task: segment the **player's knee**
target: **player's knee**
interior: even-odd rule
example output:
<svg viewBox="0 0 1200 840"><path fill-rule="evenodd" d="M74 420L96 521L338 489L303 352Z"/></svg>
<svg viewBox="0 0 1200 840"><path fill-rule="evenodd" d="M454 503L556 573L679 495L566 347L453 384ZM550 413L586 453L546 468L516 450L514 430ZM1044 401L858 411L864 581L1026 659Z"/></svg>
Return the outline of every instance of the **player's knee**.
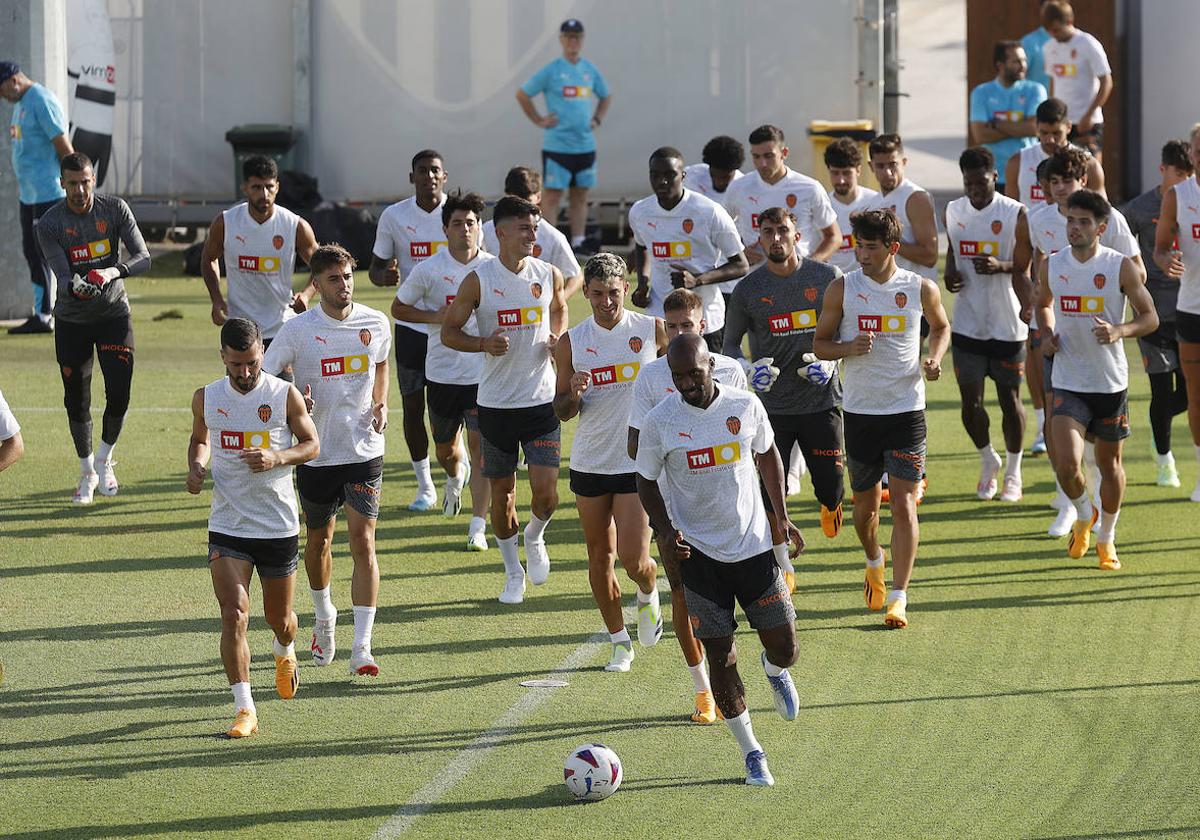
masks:
<svg viewBox="0 0 1200 840"><path fill-rule="evenodd" d="M768 652L768 658L777 667L789 667L797 661L799 652L797 642L794 638L773 642Z"/></svg>
<svg viewBox="0 0 1200 840"><path fill-rule="evenodd" d="M248 604L235 600L221 602L221 619L223 631L230 632L240 635L244 635L248 626L249 613Z"/></svg>
<svg viewBox="0 0 1200 840"><path fill-rule="evenodd" d="M735 666L737 662L736 648L732 638L722 638L718 639L704 639L702 643L711 668L720 669L731 668Z"/></svg>

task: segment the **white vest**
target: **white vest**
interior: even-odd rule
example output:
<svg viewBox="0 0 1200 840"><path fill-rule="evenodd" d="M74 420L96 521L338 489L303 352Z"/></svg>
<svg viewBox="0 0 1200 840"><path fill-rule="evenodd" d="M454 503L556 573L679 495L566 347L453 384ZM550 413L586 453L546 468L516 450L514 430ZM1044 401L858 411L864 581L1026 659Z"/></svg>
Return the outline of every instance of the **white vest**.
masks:
<svg viewBox="0 0 1200 840"><path fill-rule="evenodd" d="M1125 256L1105 246L1099 246L1096 254L1085 263L1079 263L1068 246L1050 257L1048 263L1048 281L1054 296L1055 333L1060 339L1060 348L1054 357L1053 388L1086 393L1117 393L1128 387L1128 368L1123 341L1101 345L1092 333L1095 315L1115 325L1124 321L1126 298L1120 287L1120 272Z"/></svg>
<svg viewBox="0 0 1200 840"><path fill-rule="evenodd" d="M247 203L243 202L223 212L224 228L224 251L228 289L228 316L249 318L258 324L264 338L273 338L284 322L295 315L290 305L293 293L292 282L295 254L295 240L299 217L285 208L275 205L271 218L260 224L251 217Z"/></svg>
<svg viewBox="0 0 1200 840"><path fill-rule="evenodd" d="M927 192L905 177L897 187L886 195L881 192L864 205L864 209L892 209L901 224L901 244L912 244L916 242L907 213L907 202L913 194ZM897 255L895 261L897 267L913 272L921 276L937 280L936 266L930 267L917 264Z"/></svg>
<svg viewBox="0 0 1200 840"><path fill-rule="evenodd" d="M1180 281L1177 310L1194 315L1200 315L1200 186L1194 176L1174 186L1177 206L1178 242L1185 266L1185 272Z"/></svg>
<svg viewBox="0 0 1200 840"><path fill-rule="evenodd" d="M254 448L280 450L290 448L293 438L287 419L287 401L290 384L263 371L255 388L247 394L238 393L226 376L204 387L204 414L211 454L210 469L213 487L209 530L233 537L264 539L295 536L299 531L298 511L291 466L255 473L240 459L241 451Z"/></svg>
<svg viewBox="0 0 1200 840"><path fill-rule="evenodd" d="M511 273L498 258L483 263L476 270L480 286L480 302L475 313L480 336L486 339L500 328L509 339L509 348L503 356L485 355L477 396L478 406L502 409L528 408L552 402L555 393L556 379L547 343L550 333L549 318L554 279L552 266L533 257L526 257L520 274Z"/></svg>
<svg viewBox="0 0 1200 840"><path fill-rule="evenodd" d="M982 275L975 272L973 258L977 256L993 256L1000 261L1011 261L1013 253L1016 227L1022 204L997 192L989 206L977 211L965 196L950 202L946 209L947 232L955 257L956 267L965 280L962 290L958 292L953 311L953 333L981 340L1024 341L1028 334L1028 326L1019 318L1020 302L1013 290L1010 273Z"/></svg>
<svg viewBox="0 0 1200 840"><path fill-rule="evenodd" d="M1018 160L1018 185L1020 201L1031 211L1045 204L1048 199L1037 180L1036 173L1038 167L1041 162L1049 157L1044 151L1039 142L1020 150Z"/></svg>
<svg viewBox="0 0 1200 840"><path fill-rule="evenodd" d="M922 277L899 267L883 285L867 277L860 269L844 277L843 313L838 341L849 342L862 332L870 332L875 336L872 351L865 355L844 357L843 362L843 410L850 413L874 415L897 414L925 408L925 390L920 361L920 319L923 312L921 298Z"/></svg>
<svg viewBox="0 0 1200 840"><path fill-rule="evenodd" d="M859 269L855 251L856 242L853 235L850 215L866 208L880 194L876 191L859 185L859 196L855 201L849 204L842 203L833 192L829 192L830 202L834 210L842 237L842 244L829 260L830 264L834 265L846 273Z"/></svg>

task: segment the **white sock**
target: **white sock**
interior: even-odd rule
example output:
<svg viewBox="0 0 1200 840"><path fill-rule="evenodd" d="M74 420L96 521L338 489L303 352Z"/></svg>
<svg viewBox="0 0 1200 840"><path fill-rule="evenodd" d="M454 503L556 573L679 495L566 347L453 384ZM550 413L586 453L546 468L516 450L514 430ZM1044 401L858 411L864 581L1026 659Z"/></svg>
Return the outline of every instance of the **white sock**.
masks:
<svg viewBox="0 0 1200 840"><path fill-rule="evenodd" d="M448 486L457 491L463 488L466 472L462 462L460 460L456 465L456 474L453 475L447 474L447 482Z"/></svg>
<svg viewBox="0 0 1200 840"><path fill-rule="evenodd" d="M295 657L295 650L294 641L285 646L280 643L278 639L273 639L272 643L274 655L278 657Z"/></svg>
<svg viewBox="0 0 1200 840"><path fill-rule="evenodd" d="M701 662L694 666L687 666L693 681L696 693L707 691L711 691L711 686L706 667L706 662L702 658Z"/></svg>
<svg viewBox="0 0 1200 840"><path fill-rule="evenodd" d="M578 248L582 245L585 240L585 236L581 235L576 236L572 235L570 241L572 248Z"/></svg>
<svg viewBox="0 0 1200 840"><path fill-rule="evenodd" d="M503 539L497 537L497 542L507 575L524 577L524 571L520 563L518 549L518 533Z"/></svg>
<svg viewBox="0 0 1200 840"><path fill-rule="evenodd" d="M1020 479L1021 473L1021 464L1023 455L1023 451L1012 452L1006 451L1005 466L1005 477L1014 476Z"/></svg>
<svg viewBox="0 0 1200 840"><path fill-rule="evenodd" d="M531 512L530 519L525 528L524 532L525 544L542 542L544 537L545 530L550 520L549 518L543 520Z"/></svg>
<svg viewBox="0 0 1200 840"><path fill-rule="evenodd" d="M328 621L336 618L336 610L331 600L330 593L330 587L328 586L320 590L310 589L310 593L314 607L316 618L323 621Z"/></svg>
<svg viewBox="0 0 1200 840"><path fill-rule="evenodd" d="M102 465L111 461L112 456L112 452L116 444L108 444L102 440L96 452L95 462Z"/></svg>
<svg viewBox="0 0 1200 840"><path fill-rule="evenodd" d="M81 474L91 473L95 472L94 459L94 455L90 454L84 458L80 458L81 470Z"/></svg>
<svg viewBox="0 0 1200 840"><path fill-rule="evenodd" d="M1167 453L1161 454L1156 454L1156 461L1159 466L1172 465L1174 464L1173 452L1168 451Z"/></svg>
<svg viewBox="0 0 1200 840"><path fill-rule="evenodd" d="M1079 498L1070 500L1077 513L1079 520L1084 521L1090 521L1092 514L1092 502L1086 490Z"/></svg>
<svg viewBox="0 0 1200 840"><path fill-rule="evenodd" d="M907 602L907 597L906 590L896 589L892 589L889 593L886 600L888 604L889 604L895 601Z"/></svg>
<svg viewBox="0 0 1200 840"><path fill-rule="evenodd" d="M992 444L990 442L984 447L977 449L981 459L981 463L985 465L989 462L996 460L998 460L998 456Z"/></svg>
<svg viewBox="0 0 1200 840"><path fill-rule="evenodd" d="M772 551L777 564L782 571L795 573L795 569L788 554L788 545L786 542L781 544L772 545Z"/></svg>
<svg viewBox="0 0 1200 840"><path fill-rule="evenodd" d="M609 632L610 640L613 644L622 644L631 645L631 637L627 628L623 627L620 631L613 633Z"/></svg>
<svg viewBox="0 0 1200 840"><path fill-rule="evenodd" d="M1200 462L1200 445L1198 445L1194 447L1196 456L1198 462Z"/></svg>
<svg viewBox="0 0 1200 840"><path fill-rule="evenodd" d="M1113 543L1115 540L1115 529L1120 511L1110 513L1101 509L1099 520L1100 526L1097 536L1097 542L1104 543Z"/></svg>
<svg viewBox="0 0 1200 840"><path fill-rule="evenodd" d="M473 516L470 521L468 532L472 535L477 534L483 534L486 530L486 521L483 517Z"/></svg>
<svg viewBox="0 0 1200 840"><path fill-rule="evenodd" d="M779 667L770 662L769 659L764 656L762 659L763 666L766 674L770 677L778 677L788 669Z"/></svg>
<svg viewBox="0 0 1200 840"><path fill-rule="evenodd" d="M744 758L754 751L761 751L761 746L754 736L750 719L749 710L745 709L740 715L726 719L727 724L742 750Z"/></svg>
<svg viewBox="0 0 1200 840"><path fill-rule="evenodd" d="M1045 425L1045 409L1035 409L1036 423L1036 427L1037 431L1035 437L1043 434Z"/></svg>
<svg viewBox="0 0 1200 840"><path fill-rule="evenodd" d="M640 604L647 604L658 601L658 592L656 587L649 592L642 592L639 587L636 593L637 603Z"/></svg>
<svg viewBox="0 0 1200 840"><path fill-rule="evenodd" d="M370 651L372 639L373 624L376 612L376 607L355 605L352 607L354 616L354 638L353 645L354 649L364 648Z"/></svg>
<svg viewBox="0 0 1200 840"><path fill-rule="evenodd" d="M235 710L247 709L252 712L256 712L256 708L252 696L250 682L240 682L230 685L234 700Z"/></svg>
<svg viewBox="0 0 1200 840"><path fill-rule="evenodd" d="M416 478L419 492L425 492L434 489L432 477L430 469L430 461L428 457L419 461L412 461L412 464Z"/></svg>
<svg viewBox="0 0 1200 840"><path fill-rule="evenodd" d="M866 561L866 565L870 568L879 568L883 566L884 562L884 554L881 549L879 556L873 559L869 558Z"/></svg>

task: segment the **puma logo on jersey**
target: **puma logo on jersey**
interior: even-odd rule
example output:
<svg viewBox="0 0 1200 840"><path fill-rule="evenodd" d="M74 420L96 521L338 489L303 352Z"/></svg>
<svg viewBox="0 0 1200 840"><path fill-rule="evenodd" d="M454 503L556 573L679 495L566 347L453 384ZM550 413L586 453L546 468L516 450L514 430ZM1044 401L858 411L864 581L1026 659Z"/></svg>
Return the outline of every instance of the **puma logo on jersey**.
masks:
<svg viewBox="0 0 1200 840"><path fill-rule="evenodd" d="M327 345L327 340L323 337L314 335L314 340L319 343Z"/></svg>
<svg viewBox="0 0 1200 840"><path fill-rule="evenodd" d="M750 203L757 205L760 202L756 196L748 196L747 199Z"/></svg>
<svg viewBox="0 0 1200 840"><path fill-rule="evenodd" d="M405 225L405 230L412 234L416 234L416 228L410 225Z"/></svg>
<svg viewBox="0 0 1200 840"><path fill-rule="evenodd" d="M239 235L235 235L234 239L240 242L244 245L245 244L245 239L243 236Z"/></svg>
<svg viewBox="0 0 1200 840"><path fill-rule="evenodd" d="M501 297L505 297L504 291L499 289L493 288L492 291L494 295Z"/></svg>
<svg viewBox="0 0 1200 840"><path fill-rule="evenodd" d="M217 413L227 418L230 416L227 410L220 408L216 409Z"/></svg>
<svg viewBox="0 0 1200 840"><path fill-rule="evenodd" d="M598 352L593 348L587 347L589 348L585 348L585 352L593 354L598 356Z"/></svg>
<svg viewBox="0 0 1200 840"><path fill-rule="evenodd" d="M864 294L860 293L856 293L856 296L865 302L869 302L869 299Z"/></svg>
<svg viewBox="0 0 1200 840"><path fill-rule="evenodd" d="M657 230L657 225L655 222L651 221L647 221L646 223L648 227L652 229Z"/></svg>
<svg viewBox="0 0 1200 840"><path fill-rule="evenodd" d="M760 298L760 302L765 303L770 306L774 306L775 304L773 297L765 296Z"/></svg>
<svg viewBox="0 0 1200 840"><path fill-rule="evenodd" d="M686 438L689 440L693 440L692 436L688 433L684 432L677 432L677 435L682 438ZM673 389L668 388L667 390L673 392Z"/></svg>

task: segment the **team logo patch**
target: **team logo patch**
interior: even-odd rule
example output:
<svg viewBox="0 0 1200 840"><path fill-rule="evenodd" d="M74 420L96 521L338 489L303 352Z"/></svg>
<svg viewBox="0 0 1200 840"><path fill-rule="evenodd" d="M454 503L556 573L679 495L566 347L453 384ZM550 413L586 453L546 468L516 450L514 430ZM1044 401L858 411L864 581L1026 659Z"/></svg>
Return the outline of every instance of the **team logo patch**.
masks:
<svg viewBox="0 0 1200 840"><path fill-rule="evenodd" d="M817 295L817 289L814 287L809 287L804 290L804 295L805 299L809 302L815 302Z"/></svg>
<svg viewBox="0 0 1200 840"><path fill-rule="evenodd" d="M740 432L741 426L741 422L739 418L735 416L731 416L727 418L726 423L727 428L731 434L736 435Z"/></svg>
<svg viewBox="0 0 1200 840"><path fill-rule="evenodd" d="M275 235L272 240L272 244L276 250L281 250L284 244L284 237L281 235Z"/></svg>
<svg viewBox="0 0 1200 840"><path fill-rule="evenodd" d="M539 244L535 243L532 250L532 256L536 258L540 257L542 253L542 248Z"/></svg>
<svg viewBox="0 0 1200 840"><path fill-rule="evenodd" d="M797 201L797 196L793 193L788 193L785 200L788 207L793 209L796 205Z"/></svg>
<svg viewBox="0 0 1200 840"><path fill-rule="evenodd" d="M1106 277L1104 273L1099 273L1094 276L1093 280L1094 284L1097 289L1104 289L1106 282Z"/></svg>
<svg viewBox="0 0 1200 840"><path fill-rule="evenodd" d="M540 299L542 292L542 288L541 284L536 282L531 285L530 290L535 299Z"/></svg>
<svg viewBox="0 0 1200 840"><path fill-rule="evenodd" d="M640 353L643 346L643 340L639 337L636 336L629 339L628 344L631 350L635 353Z"/></svg>
<svg viewBox="0 0 1200 840"><path fill-rule="evenodd" d="M991 230L993 234L997 235L1001 233L1003 226L1002 220L995 220L991 222Z"/></svg>
<svg viewBox="0 0 1200 840"><path fill-rule="evenodd" d="M895 302L898 308L904 308L907 303L907 297L906 293L902 292L897 292L895 295Z"/></svg>
<svg viewBox="0 0 1200 840"><path fill-rule="evenodd" d="M95 225L96 230L99 234L103 235L106 233L108 225L106 220L102 219L97 219Z"/></svg>
<svg viewBox="0 0 1200 840"><path fill-rule="evenodd" d="M358 336L361 343L365 346L369 346L372 340L372 332L368 329L364 328L359 330Z"/></svg>
<svg viewBox="0 0 1200 840"><path fill-rule="evenodd" d="M257 414L262 423L268 423L272 415L272 410L270 405L264 403L258 407Z"/></svg>
<svg viewBox="0 0 1200 840"><path fill-rule="evenodd" d="M690 218L685 218L682 223L682 228L684 233L689 234L693 231L694 225L694 221Z"/></svg>

